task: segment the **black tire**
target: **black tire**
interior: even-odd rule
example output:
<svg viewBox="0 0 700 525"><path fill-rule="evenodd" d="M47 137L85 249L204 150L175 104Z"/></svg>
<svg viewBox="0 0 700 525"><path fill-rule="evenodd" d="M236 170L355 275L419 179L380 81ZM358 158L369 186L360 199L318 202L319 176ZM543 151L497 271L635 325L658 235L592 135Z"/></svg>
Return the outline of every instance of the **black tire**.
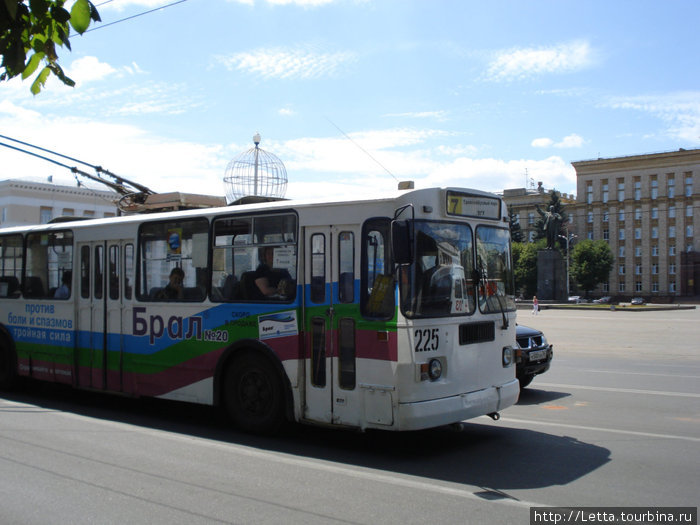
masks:
<svg viewBox="0 0 700 525"><path fill-rule="evenodd" d="M225 372L224 399L227 410L235 425L243 431L260 434L270 434L279 429L284 421L284 396L282 382L277 372L269 361L263 356L250 352L246 352L232 361Z"/></svg>
<svg viewBox="0 0 700 525"><path fill-rule="evenodd" d="M525 388L531 383L535 376L533 375L526 375L518 378L520 385L521 389Z"/></svg>
<svg viewBox="0 0 700 525"><path fill-rule="evenodd" d="M10 390L15 386L17 378L17 364L15 351L10 341L0 333L0 390Z"/></svg>

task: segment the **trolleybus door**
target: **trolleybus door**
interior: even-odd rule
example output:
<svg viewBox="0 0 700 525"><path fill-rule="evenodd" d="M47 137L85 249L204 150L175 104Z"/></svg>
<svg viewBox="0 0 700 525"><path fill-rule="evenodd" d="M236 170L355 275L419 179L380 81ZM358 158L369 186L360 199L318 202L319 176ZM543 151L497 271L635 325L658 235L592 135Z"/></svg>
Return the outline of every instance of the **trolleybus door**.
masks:
<svg viewBox="0 0 700 525"><path fill-rule="evenodd" d="M332 423L356 425L361 411L357 404L359 400L355 386L355 323L352 317L354 296L354 276L356 272L355 249L354 244L356 235L350 227L305 227L305 269L304 317L306 338L305 343L305 403L304 414L307 419Z"/></svg>
<svg viewBox="0 0 700 525"><path fill-rule="evenodd" d="M122 389L121 381L122 327L121 272L119 268L121 245L119 241L99 241L79 244L80 274L78 297L78 328L79 332L78 353L79 378L78 382L80 386L118 391Z"/></svg>

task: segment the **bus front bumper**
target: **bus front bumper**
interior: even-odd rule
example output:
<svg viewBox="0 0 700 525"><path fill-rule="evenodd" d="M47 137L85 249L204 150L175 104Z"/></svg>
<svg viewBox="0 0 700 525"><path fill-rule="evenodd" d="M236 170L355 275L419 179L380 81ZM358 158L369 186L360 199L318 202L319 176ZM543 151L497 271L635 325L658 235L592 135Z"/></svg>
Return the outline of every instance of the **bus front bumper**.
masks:
<svg viewBox="0 0 700 525"><path fill-rule="evenodd" d="M516 403L520 392L519 381L516 379L502 385L490 387L485 389L434 400L398 404L397 430L418 430L456 423L464 420L500 411Z"/></svg>

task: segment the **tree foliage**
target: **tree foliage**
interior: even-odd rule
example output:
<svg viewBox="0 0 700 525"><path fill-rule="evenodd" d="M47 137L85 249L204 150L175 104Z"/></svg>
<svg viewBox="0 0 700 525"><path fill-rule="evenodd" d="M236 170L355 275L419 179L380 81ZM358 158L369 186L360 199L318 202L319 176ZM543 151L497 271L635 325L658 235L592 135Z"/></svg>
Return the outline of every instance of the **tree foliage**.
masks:
<svg viewBox="0 0 700 525"><path fill-rule="evenodd" d="M605 282L609 279L609 275L614 263L614 257L607 242L600 240L595 241L586 239L579 242L571 249L570 270L571 276L577 283L579 287L587 293L594 289L599 284Z"/></svg>
<svg viewBox="0 0 700 525"><path fill-rule="evenodd" d="M550 193L550 199L546 207L545 211L549 211L550 207L554 213L558 213L561 217L561 225L558 235L566 236L566 225L569 219L567 212L565 210L565 205L562 204L558 192L551 190ZM544 226L544 218L541 216L536 219L534 224L535 234L535 240L548 238ZM562 251L565 251L562 245L565 245L565 242L558 238L559 245L562 246Z"/></svg>
<svg viewBox="0 0 700 525"><path fill-rule="evenodd" d="M545 241L541 240L533 243L512 243L512 250L514 273L514 280L516 292L522 294L524 298L531 297L537 293L537 251L545 249Z"/></svg>
<svg viewBox="0 0 700 525"><path fill-rule="evenodd" d="M511 236L512 243L520 243L524 242L523 232L515 213L511 207L508 208L509 218L509 224Z"/></svg>
<svg viewBox="0 0 700 525"><path fill-rule="evenodd" d="M2 64L0 64L0 81L5 81L20 75L23 80L38 72L31 86L31 92L36 95L40 92L48 77L53 74L68 86L74 86L75 82L66 76L58 63L57 49L63 47L71 50L69 38L72 29L79 34L84 33L92 22L100 21L99 15L91 0L76 0L69 11L63 7L66 0L0 0L0 51L2 55Z"/></svg>

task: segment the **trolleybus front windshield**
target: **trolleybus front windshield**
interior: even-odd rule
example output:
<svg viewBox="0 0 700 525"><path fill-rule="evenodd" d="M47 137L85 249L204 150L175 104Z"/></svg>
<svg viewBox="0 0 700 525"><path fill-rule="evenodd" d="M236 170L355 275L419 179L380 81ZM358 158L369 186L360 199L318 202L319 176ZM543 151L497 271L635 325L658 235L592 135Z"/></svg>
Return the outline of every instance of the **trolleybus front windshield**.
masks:
<svg viewBox="0 0 700 525"><path fill-rule="evenodd" d="M475 247L473 230L469 225L462 223L423 221L415 221L414 263L401 267L401 303L404 314L408 317L436 317L473 314L478 306L483 313L493 313L513 308L511 261L507 230L485 226L478 226ZM477 255L475 264L475 250Z"/></svg>

